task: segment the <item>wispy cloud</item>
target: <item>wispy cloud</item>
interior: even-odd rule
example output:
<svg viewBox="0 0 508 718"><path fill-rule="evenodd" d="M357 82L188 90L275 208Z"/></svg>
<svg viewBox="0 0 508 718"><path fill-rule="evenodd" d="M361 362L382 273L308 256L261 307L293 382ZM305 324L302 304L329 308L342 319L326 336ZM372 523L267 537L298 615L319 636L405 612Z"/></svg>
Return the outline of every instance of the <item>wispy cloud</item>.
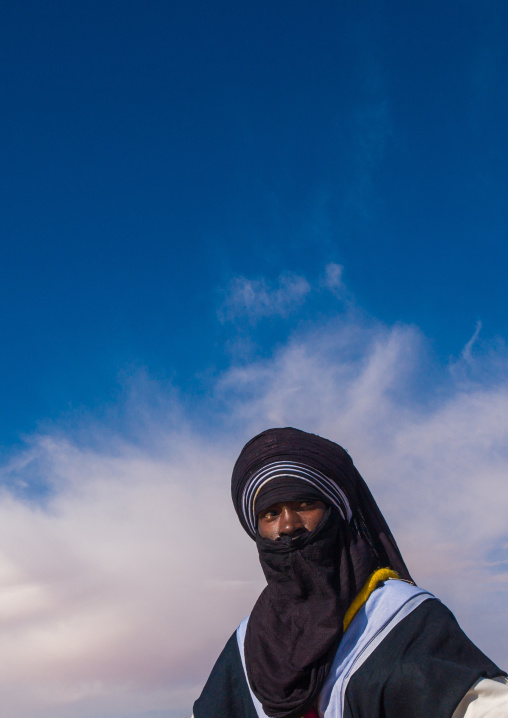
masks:
<svg viewBox="0 0 508 718"><path fill-rule="evenodd" d="M343 278L344 268L341 264L330 262L325 267L322 275L312 279L289 272L282 273L274 283L264 278L247 278L243 276L235 277L230 283L224 293L224 298L217 312L220 320L224 323L232 321L248 322L251 326L257 324L260 320L270 317L288 318L296 312L312 297L329 292L342 301L350 297Z"/></svg>
<svg viewBox="0 0 508 718"><path fill-rule="evenodd" d="M222 305L219 310L219 318L223 321L245 318L254 323L263 318L277 316L286 317L304 302L311 289L309 282L304 277L289 273L285 273L280 276L275 284L271 284L265 279L249 279L245 277L237 277L232 281Z"/></svg>
<svg viewBox="0 0 508 718"><path fill-rule="evenodd" d="M482 322L478 321L476 324L475 330L471 338L466 344L463 349L461 354L461 358L469 364L472 360L472 350L474 345L477 341L481 331L482 327Z"/></svg>
<svg viewBox="0 0 508 718"><path fill-rule="evenodd" d="M322 280L322 285L334 294L337 298L343 298L346 292L346 288L343 279L343 274L344 266L332 262L326 265L323 279Z"/></svg>
<svg viewBox="0 0 508 718"><path fill-rule="evenodd" d="M489 382L457 381L455 371L437 367L429 374L426 338L414 327L384 325L350 316L301 330L269 358L229 368L210 389L212 397L185 411L172 397L166 418L157 406L150 421L149 403L138 389L127 404L129 413L142 406L145 418L136 436L115 434L100 420L89 420L76 435L62 427L34 437L2 467L4 486L38 478L53 488L43 507L5 488L0 495L0 652L1 705L3 718L155 718L187 715L216 656L241 618L248 613L263 584L254 546L236 521L229 496L229 476L237 454L245 440L268 426L295 425L336 440L349 450L387 517L416 580L437 593L450 605L469 634L498 662L507 665L506 632L508 476L508 384L505 373L490 374ZM108 442L96 440L107 429ZM467 361L467 348L456 364Z"/></svg>

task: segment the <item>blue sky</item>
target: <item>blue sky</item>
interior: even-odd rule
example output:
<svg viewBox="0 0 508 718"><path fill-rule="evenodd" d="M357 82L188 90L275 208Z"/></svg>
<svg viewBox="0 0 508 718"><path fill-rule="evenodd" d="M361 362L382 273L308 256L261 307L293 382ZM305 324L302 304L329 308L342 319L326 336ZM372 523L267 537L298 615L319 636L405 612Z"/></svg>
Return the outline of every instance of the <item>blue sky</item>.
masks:
<svg viewBox="0 0 508 718"><path fill-rule="evenodd" d="M459 352L481 318L484 337L506 336L505 278L507 267L507 110L506 4L500 2L358 3L295 1L290 3L158 2L16 3L2 6L0 49L4 91L1 131L3 219L1 277L3 351L2 355L0 443L6 447L47 418L68 410L108 402L118 389L119 374L141 366L156 377L170 379L192 394L197 391L196 376L222 369L231 359L225 347L235 329L217 323L218 294L236 276L277 278L284 271L317 275L328 262L342 263L349 286L363 310L384 321L416 323L431 339L437 356L444 361ZM257 329L255 341L265 353L288 328L271 324ZM337 307L325 301L313 310L324 316L334 315Z"/></svg>
<svg viewBox="0 0 508 718"><path fill-rule="evenodd" d="M2 521L5 635L20 652L2 681L11 717L176 718L187 711L219 649L251 605L261 584L249 543L240 543L237 526L225 529L203 558L199 540L208 541L206 510L188 554L205 572L201 584L167 552L180 533L164 517L197 495L231 520L226 480L243 441L266 426L287 423L321 433L346 445L378 497L420 579L445 599L496 660L508 660L495 620L507 623L500 590L506 587L508 427L507 301L508 240L508 5L497 0L405 3L398 0L257 2L185 1L19 2L0 7L0 60L3 104L0 116L2 227L0 274ZM207 622L194 628L203 590L211 596ZM460 577L473 575L489 589L469 596ZM37 661L41 636L52 645L50 666ZM156 567L170 561L172 579L163 579ZM215 557L229 555L227 576ZM480 626L473 618L494 605ZM210 471L209 486L202 475L203 461ZM115 505L121 494L124 517Z"/></svg>

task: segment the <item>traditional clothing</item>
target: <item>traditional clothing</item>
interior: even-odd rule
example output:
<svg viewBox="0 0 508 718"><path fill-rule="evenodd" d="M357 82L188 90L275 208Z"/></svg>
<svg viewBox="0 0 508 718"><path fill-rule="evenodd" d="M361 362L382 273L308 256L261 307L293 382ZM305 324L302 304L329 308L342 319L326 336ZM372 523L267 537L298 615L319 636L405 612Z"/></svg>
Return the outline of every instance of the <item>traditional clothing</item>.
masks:
<svg viewBox="0 0 508 718"><path fill-rule="evenodd" d="M267 585L248 617L227 644L194 708L195 718L300 718L314 709L324 718L450 718L469 689L481 678L491 679L507 675L480 652L459 628L452 614L433 596L414 585L394 539L367 486L345 450L326 439L291 428L264 431L245 446L235 466L232 479L232 498L242 526L255 539ZM316 528L296 536L281 536L276 540L259 537L256 520L259 512L281 501L306 501L318 499L326 504L326 512Z"/></svg>

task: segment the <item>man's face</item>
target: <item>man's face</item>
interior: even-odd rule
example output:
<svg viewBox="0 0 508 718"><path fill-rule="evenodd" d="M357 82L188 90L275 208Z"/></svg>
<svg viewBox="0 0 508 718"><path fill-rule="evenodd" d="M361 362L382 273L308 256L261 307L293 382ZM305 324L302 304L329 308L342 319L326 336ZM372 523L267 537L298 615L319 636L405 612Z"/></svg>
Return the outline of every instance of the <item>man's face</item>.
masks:
<svg viewBox="0 0 508 718"><path fill-rule="evenodd" d="M284 535L294 538L302 534L315 529L325 513L326 505L321 501L291 501L287 502L280 502L271 506L258 514L258 530L261 537L275 540Z"/></svg>

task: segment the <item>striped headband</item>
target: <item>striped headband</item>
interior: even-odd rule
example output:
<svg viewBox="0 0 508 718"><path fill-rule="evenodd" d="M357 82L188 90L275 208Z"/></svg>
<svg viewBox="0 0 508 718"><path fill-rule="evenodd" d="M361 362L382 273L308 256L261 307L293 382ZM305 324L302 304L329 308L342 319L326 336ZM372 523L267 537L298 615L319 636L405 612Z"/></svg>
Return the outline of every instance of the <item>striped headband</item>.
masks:
<svg viewBox="0 0 508 718"><path fill-rule="evenodd" d="M308 465L289 461L281 461L268 464L259 469L248 481L243 490L241 508L251 536L256 536L256 523L255 502L261 488L269 482L280 477L293 477L309 483L320 491L330 504L337 508L342 518L349 523L352 517L352 512L347 497L337 484L318 470Z"/></svg>

